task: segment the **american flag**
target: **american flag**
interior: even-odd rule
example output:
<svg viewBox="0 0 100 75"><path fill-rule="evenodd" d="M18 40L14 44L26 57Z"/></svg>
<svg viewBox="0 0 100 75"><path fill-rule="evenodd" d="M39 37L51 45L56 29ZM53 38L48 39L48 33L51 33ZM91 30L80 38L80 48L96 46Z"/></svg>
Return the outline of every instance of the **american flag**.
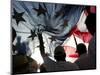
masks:
<svg viewBox="0 0 100 75"><path fill-rule="evenodd" d="M74 33L77 39L77 36L80 40L81 38L81 42L85 42L85 40L89 41L88 40L86 37L84 41L83 35L84 37L88 36L90 40L91 35L88 32L86 28L85 29L81 28L82 29L77 29L81 27L82 23L84 23L85 22L81 20L85 18L81 15L84 15L86 18L84 11L84 10L86 6L82 5L74 5L64 4L46 3L22 1L18 1L12 0L11 13L12 16L11 21L12 21L11 24L12 28L16 31L12 33L17 35L13 36L16 38L13 41L13 45L15 46L18 42L18 38L16 37L21 37L20 41L21 43L26 42L28 42L30 47L25 49L30 49L30 52L27 53L31 53L31 57L35 59L40 63L43 63L43 60L40 54L39 48L40 44L37 34L41 33L42 35L44 48L46 53L50 54L50 56L54 57L54 53L53 53L56 46L60 45L64 46L65 51L66 51L66 47L68 48L67 51L67 55L69 55L68 57L70 58L70 56L72 57L74 56L69 54L74 54L76 49L75 44L75 42L73 46L73 42L71 38L73 38L72 34ZM69 44L69 39L72 42L70 43ZM80 30L83 29L83 31ZM75 28L76 26L76 29ZM77 55L76 56L77 58Z"/></svg>

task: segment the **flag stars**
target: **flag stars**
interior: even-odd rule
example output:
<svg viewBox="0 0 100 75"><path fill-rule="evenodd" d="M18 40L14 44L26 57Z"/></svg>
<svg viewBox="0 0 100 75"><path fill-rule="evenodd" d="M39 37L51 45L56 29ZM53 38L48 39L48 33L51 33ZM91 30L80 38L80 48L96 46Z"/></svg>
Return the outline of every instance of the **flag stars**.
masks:
<svg viewBox="0 0 100 75"><path fill-rule="evenodd" d="M24 13L25 12L18 13L14 8L14 15L12 16L14 20L15 18L17 25L18 25L20 21L24 21L25 22L24 18L22 17Z"/></svg>
<svg viewBox="0 0 100 75"><path fill-rule="evenodd" d="M56 39L53 35L52 37L48 38L51 39L51 42L56 41Z"/></svg>
<svg viewBox="0 0 100 75"><path fill-rule="evenodd" d="M34 8L33 9L37 12L37 16L40 16L42 13L45 17L45 13L48 11L45 9L39 4L39 8L38 9Z"/></svg>
<svg viewBox="0 0 100 75"><path fill-rule="evenodd" d="M33 41L35 36L36 36L35 31L33 32L31 29L31 35L27 38L32 38Z"/></svg>

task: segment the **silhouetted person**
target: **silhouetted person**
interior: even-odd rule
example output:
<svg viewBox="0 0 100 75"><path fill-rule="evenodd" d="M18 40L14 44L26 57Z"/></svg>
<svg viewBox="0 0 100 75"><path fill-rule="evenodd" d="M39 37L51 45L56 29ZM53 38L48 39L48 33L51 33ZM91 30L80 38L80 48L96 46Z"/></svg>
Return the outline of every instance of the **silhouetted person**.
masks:
<svg viewBox="0 0 100 75"><path fill-rule="evenodd" d="M13 74L18 74L27 73L28 71L28 58L27 60L26 56L20 55L13 55L13 62L12 60L13 64L13 67L12 65L13 69Z"/></svg>
<svg viewBox="0 0 100 75"><path fill-rule="evenodd" d="M86 26L89 32L93 35L95 34L96 30L96 14L89 14L86 19L85 24L86 22Z"/></svg>
<svg viewBox="0 0 100 75"><path fill-rule="evenodd" d="M83 44L81 43L77 45L77 49L76 52L78 53L79 57L75 62L79 67L81 70L90 69L90 59L88 57L86 46Z"/></svg>
<svg viewBox="0 0 100 75"><path fill-rule="evenodd" d="M13 55L13 67L12 65L13 69L13 74L21 74L32 73L37 72L38 66L37 62L33 59L27 56L23 55Z"/></svg>
<svg viewBox="0 0 100 75"><path fill-rule="evenodd" d="M17 41L16 45L12 45L13 52L12 55L21 54L23 54L21 50L20 51L21 45L21 38L22 37L18 36L16 41Z"/></svg>
<svg viewBox="0 0 100 75"><path fill-rule="evenodd" d="M77 45L77 50L76 51L80 57L82 54L87 54L87 50L85 45L81 43Z"/></svg>
<svg viewBox="0 0 100 75"><path fill-rule="evenodd" d="M54 69L56 62L50 58L48 54L44 54L46 55L43 55L43 58L44 62L42 66L41 68L40 66L41 71L39 72L44 72L46 69L46 72L54 72ZM45 65L45 66L44 67L44 65Z"/></svg>
<svg viewBox="0 0 100 75"><path fill-rule="evenodd" d="M56 60L56 64L54 68L54 71L68 71L75 70L79 69L77 65L74 63L69 62L65 60L66 56L65 51L64 53L64 48L61 46L57 46L55 49L54 53L54 57Z"/></svg>
<svg viewBox="0 0 100 75"><path fill-rule="evenodd" d="M18 53L17 54L25 55L30 56L31 56L31 51L29 47L29 42L26 41L22 42L21 41L21 37L19 35L17 38L16 49Z"/></svg>
<svg viewBox="0 0 100 75"><path fill-rule="evenodd" d="M38 69L38 66L37 61L32 58L28 56L27 56L29 63L29 72L32 73L36 73Z"/></svg>
<svg viewBox="0 0 100 75"><path fill-rule="evenodd" d="M85 22L88 30L92 35L94 37L90 40L88 49L88 53L91 60L90 59L91 63L91 69L95 69L96 67L96 14L89 14L87 17Z"/></svg>
<svg viewBox="0 0 100 75"><path fill-rule="evenodd" d="M47 72L46 68L48 67L44 64L43 63L40 67L40 71L41 73L46 72Z"/></svg>
<svg viewBox="0 0 100 75"><path fill-rule="evenodd" d="M85 22L88 30L91 34L93 37L90 41L88 48L88 54L87 54L84 56L79 57L79 59L75 61L77 62L74 62L78 64L80 69L95 69L96 67L96 34L95 36L96 30L96 14L92 14L92 13L88 15Z"/></svg>

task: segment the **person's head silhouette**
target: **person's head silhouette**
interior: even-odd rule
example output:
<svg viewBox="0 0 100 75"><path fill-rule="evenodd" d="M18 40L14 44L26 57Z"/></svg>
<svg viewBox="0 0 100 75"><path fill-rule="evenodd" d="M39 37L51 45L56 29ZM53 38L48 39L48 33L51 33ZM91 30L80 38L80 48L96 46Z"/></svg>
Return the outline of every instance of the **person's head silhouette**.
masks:
<svg viewBox="0 0 100 75"><path fill-rule="evenodd" d="M77 50L76 51L79 55L79 56L85 53L87 53L86 46L82 43L81 43L77 45Z"/></svg>
<svg viewBox="0 0 100 75"><path fill-rule="evenodd" d="M96 31L96 14L95 14L92 13L88 15L86 19L85 23L87 27L87 28L92 35L94 35L94 34Z"/></svg>
<svg viewBox="0 0 100 75"><path fill-rule="evenodd" d="M48 67L44 64L43 63L40 67L40 72L42 73L43 72L47 72L46 68Z"/></svg>
<svg viewBox="0 0 100 75"><path fill-rule="evenodd" d="M55 49L54 53L54 57L56 60L57 61L65 61L66 53L65 55L64 48L61 46L57 46Z"/></svg>

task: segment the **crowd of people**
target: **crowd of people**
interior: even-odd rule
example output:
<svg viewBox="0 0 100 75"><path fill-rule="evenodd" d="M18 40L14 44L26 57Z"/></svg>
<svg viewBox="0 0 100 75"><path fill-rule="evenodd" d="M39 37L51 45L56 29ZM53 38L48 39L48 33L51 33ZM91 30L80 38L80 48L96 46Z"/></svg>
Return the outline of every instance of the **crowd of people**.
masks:
<svg viewBox="0 0 100 75"><path fill-rule="evenodd" d="M89 31L92 35L93 37L90 42L89 45L88 50L87 50L85 45L81 43L77 45L76 53L80 54L79 55L79 58L73 63L70 62L65 60L66 56L65 51L64 53L64 48L61 46L57 46L55 49L54 54L54 58L56 61L51 60L47 54L46 53L43 57L44 63L40 65L36 63L38 62L36 60L31 58L31 57L20 52L21 53L17 53L17 54L12 56L13 58L12 57L13 61L12 63L13 65L12 71L15 75L16 74L22 73L20 74L27 73L37 73L39 68L41 70L38 72L52 72L65 71L80 70L95 69L96 69L96 14L91 13L91 14L88 15L86 20L85 22L87 27ZM19 39L20 41L20 38ZM24 47L24 44L23 45Z"/></svg>

